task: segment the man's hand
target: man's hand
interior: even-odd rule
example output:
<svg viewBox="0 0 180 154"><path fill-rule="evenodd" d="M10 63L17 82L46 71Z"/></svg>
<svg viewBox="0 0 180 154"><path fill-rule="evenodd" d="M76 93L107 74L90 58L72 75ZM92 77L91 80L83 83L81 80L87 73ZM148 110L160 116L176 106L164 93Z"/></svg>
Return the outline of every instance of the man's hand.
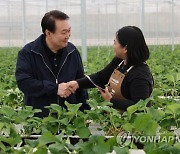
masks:
<svg viewBox="0 0 180 154"><path fill-rule="evenodd" d="M107 87L106 86L105 91L102 91L100 88L99 90L101 94L101 95L105 100L110 102L110 101L112 97L112 96L109 91Z"/></svg>
<svg viewBox="0 0 180 154"><path fill-rule="evenodd" d="M59 97L64 97L64 98L68 97L71 93L71 91L69 89L69 84L67 83L62 83L58 85L58 90L57 95L61 96Z"/></svg>
<svg viewBox="0 0 180 154"><path fill-rule="evenodd" d="M59 95L61 97L66 98L71 94L75 92L77 88L78 90L79 86L77 82L78 81L70 81L66 83L62 83L58 85L58 90L57 95Z"/></svg>
<svg viewBox="0 0 180 154"><path fill-rule="evenodd" d="M70 90L72 94L73 93L79 88L78 82L76 81L70 81L68 82L69 88L68 86L69 92Z"/></svg>

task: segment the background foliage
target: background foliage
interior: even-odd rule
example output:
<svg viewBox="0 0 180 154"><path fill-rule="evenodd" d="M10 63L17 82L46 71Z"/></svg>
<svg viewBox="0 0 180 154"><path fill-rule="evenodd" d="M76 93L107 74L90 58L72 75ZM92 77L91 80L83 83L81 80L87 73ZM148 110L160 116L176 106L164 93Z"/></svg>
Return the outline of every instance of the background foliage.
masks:
<svg viewBox="0 0 180 154"><path fill-rule="evenodd" d="M138 136L159 135L162 140L164 136L180 136L179 132L180 122L180 69L180 50L178 46L176 46L175 51L171 52L169 46L150 46L151 56L147 62L153 75L155 81L154 90L152 95L148 100L138 102L137 104L132 106L122 115L117 111L110 107L110 103L103 101L96 89L89 89L89 99L88 101L92 108L92 110L83 113L78 110L80 105L73 105L67 103L68 111L62 110L57 104L52 104L49 108L50 112L49 116L43 119L32 116L39 110L33 110L32 107L24 107L23 102L23 96L17 87L14 74L17 55L19 48L0 48L0 119L0 153L49 153L47 152L55 153L105 153L115 151L118 153L128 153L129 149L143 148L145 152L149 154L162 153L172 153L177 154L180 150L180 143L175 140L175 138L169 142L164 141L160 142L157 141L152 143L140 142L141 141L136 142L135 137ZM84 63L85 73L88 74L95 72L101 69L110 62L113 57L114 53L109 47L102 47L98 48L94 47L88 47L88 62ZM94 135L91 131L90 127L92 123L98 124L98 129L103 131L105 136L99 135ZM119 135L121 132L130 134L132 140L127 140L120 144ZM154 106L147 108L146 105L150 100Z"/></svg>

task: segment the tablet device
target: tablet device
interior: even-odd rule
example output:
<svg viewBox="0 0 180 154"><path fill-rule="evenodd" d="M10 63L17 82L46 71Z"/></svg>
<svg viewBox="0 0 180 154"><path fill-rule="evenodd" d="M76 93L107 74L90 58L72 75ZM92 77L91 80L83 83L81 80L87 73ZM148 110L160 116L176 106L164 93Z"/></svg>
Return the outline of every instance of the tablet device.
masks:
<svg viewBox="0 0 180 154"><path fill-rule="evenodd" d="M85 75L94 86L100 90L104 92L105 92L105 89L104 89L93 82L93 80L87 75Z"/></svg>

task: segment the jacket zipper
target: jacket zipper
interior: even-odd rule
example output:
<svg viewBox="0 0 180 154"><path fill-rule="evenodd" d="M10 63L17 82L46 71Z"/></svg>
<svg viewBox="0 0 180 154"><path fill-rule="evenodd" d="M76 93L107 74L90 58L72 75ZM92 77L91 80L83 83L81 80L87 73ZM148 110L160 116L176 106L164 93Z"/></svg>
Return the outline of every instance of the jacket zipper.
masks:
<svg viewBox="0 0 180 154"><path fill-rule="evenodd" d="M66 61L68 56L73 52L75 51L75 49L73 50L70 52L69 52L64 61L57 75L57 79L58 77L58 76L60 72L62 69L62 68L64 65Z"/></svg>
<svg viewBox="0 0 180 154"><path fill-rule="evenodd" d="M74 52L75 49L73 50L69 53L68 54L65 59L57 75L57 78L48 66L45 61L42 55L42 54L36 52L32 50L30 50L36 54L40 55L42 58L45 65L49 70L51 72L55 79L56 84L58 85L58 76L60 72L62 69L62 68L64 65L66 61L68 56L73 52ZM60 105L59 102L59 96L57 96L57 101L59 106Z"/></svg>
<svg viewBox="0 0 180 154"><path fill-rule="evenodd" d="M64 65L68 57L75 49L73 50L69 53L68 54L65 59L57 75L57 81L56 79L58 85L58 76L60 72L62 69L62 68ZM57 99L59 105L59 96L57 96Z"/></svg>

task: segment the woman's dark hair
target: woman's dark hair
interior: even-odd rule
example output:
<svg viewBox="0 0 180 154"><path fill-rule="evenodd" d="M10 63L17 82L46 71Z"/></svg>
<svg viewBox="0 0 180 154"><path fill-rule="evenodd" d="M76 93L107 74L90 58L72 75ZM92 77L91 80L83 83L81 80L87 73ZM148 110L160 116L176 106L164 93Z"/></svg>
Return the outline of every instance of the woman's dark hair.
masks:
<svg viewBox="0 0 180 154"><path fill-rule="evenodd" d="M70 17L66 14L58 10L53 10L51 11L46 13L42 19L41 22L42 31L45 35L45 30L47 29L51 32L55 32L56 29L55 24L55 20L68 20L69 18Z"/></svg>
<svg viewBox="0 0 180 154"><path fill-rule="evenodd" d="M117 31L116 36L117 40L121 45L123 47L127 46L127 64L130 65L137 65L141 63L146 61L149 57L150 54L142 32L138 27L132 26L125 26Z"/></svg>

